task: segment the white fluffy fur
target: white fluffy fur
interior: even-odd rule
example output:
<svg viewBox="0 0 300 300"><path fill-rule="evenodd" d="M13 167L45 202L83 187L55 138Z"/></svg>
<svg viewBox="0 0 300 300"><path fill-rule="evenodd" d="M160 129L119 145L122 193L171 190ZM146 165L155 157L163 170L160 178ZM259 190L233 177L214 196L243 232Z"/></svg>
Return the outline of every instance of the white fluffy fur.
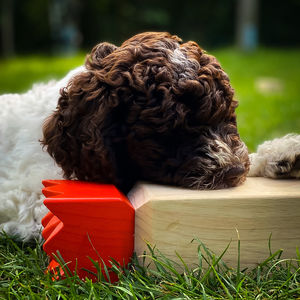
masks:
<svg viewBox="0 0 300 300"><path fill-rule="evenodd" d="M41 193L43 179L62 179L62 173L48 154L43 151L39 141L42 136L42 125L44 121L56 107L60 89L66 86L68 81L74 74L84 71L84 67L79 67L69 73L66 77L59 81L52 81L46 84L34 85L31 90L23 94L9 94L0 96L1 107L0 114L0 229L25 241L34 237L40 237L41 225L41 218L46 214L47 210L42 203L44 198ZM281 160L287 160L291 162L300 154L300 135L288 135L283 138L267 142L260 146L257 153L250 155L251 165L250 176L261 176L274 177L276 163ZM173 57L174 63L181 64L184 53L176 52ZM300 170L293 174L300 179ZM189 73L183 75L188 77Z"/></svg>
<svg viewBox="0 0 300 300"><path fill-rule="evenodd" d="M38 237L41 229L40 221L47 211L45 207L42 205L43 199L41 192L42 185L41 180L54 178L58 179L62 177L61 172L55 165L50 156L42 150L39 140L42 136L42 125L45 119L56 107L60 89L66 86L70 78L78 72L84 71L82 66L69 73L66 77L59 81L52 81L46 84L40 84L34 85L32 89L23 94L8 94L0 96L0 102L1 106L0 113L0 230L4 230L10 235L15 235L23 240L27 240L33 237Z"/></svg>
<svg viewBox="0 0 300 300"><path fill-rule="evenodd" d="M248 176L258 176L274 178L281 178L278 175L278 171L283 173L282 177L285 177L285 173L289 177L300 178L300 168L293 168L296 159L300 159L300 135L294 134L289 134L281 138L277 138L273 140L265 142L259 146L256 153L250 154L250 159L251 167ZM281 165L280 162L285 162L285 164Z"/></svg>

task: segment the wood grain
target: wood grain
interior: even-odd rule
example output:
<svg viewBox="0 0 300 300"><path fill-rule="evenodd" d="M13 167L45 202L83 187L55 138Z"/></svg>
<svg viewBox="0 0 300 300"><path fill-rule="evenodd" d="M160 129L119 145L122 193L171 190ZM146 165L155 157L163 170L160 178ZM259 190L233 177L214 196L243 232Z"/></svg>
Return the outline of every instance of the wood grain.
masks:
<svg viewBox="0 0 300 300"><path fill-rule="evenodd" d="M284 249L283 257L291 258L296 257L296 247L300 247L300 180L274 180L263 178L248 178L244 184L235 188L211 191L197 191L145 183L138 183L128 196L136 211L135 224L135 252L141 256L147 247L145 241L157 246L159 250L173 260L177 261L176 250L190 267L197 265L197 242L190 243L194 238L198 238L219 256L231 240L232 242L223 260L234 268L237 263L237 247L238 233L241 241L241 264L243 268L253 266L269 257L268 241L272 233L271 244L273 253L279 249Z"/></svg>

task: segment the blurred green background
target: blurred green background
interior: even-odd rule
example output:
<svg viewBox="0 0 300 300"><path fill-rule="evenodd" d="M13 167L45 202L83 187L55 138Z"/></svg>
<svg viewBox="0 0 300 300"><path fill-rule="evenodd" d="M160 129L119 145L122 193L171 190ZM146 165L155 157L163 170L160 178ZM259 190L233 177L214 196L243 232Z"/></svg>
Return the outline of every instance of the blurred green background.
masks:
<svg viewBox="0 0 300 300"><path fill-rule="evenodd" d="M109 41L117 45L134 34L145 31L168 31L179 36L184 40L194 40L209 52L217 57L230 78L240 104L237 110L239 133L252 152L260 142L291 132L299 133L300 129L300 0L209 0L205 1L201 0L84 0L0 0L0 21L1 30L0 53L0 93L24 92L36 82L62 77L71 69L83 63L87 52L99 41Z"/></svg>

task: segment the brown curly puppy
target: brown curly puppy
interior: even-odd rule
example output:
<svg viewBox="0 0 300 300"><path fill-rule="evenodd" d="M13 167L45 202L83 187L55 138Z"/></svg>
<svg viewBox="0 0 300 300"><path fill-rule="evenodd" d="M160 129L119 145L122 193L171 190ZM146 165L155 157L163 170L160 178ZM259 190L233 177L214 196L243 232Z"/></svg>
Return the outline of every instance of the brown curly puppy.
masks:
<svg viewBox="0 0 300 300"><path fill-rule="evenodd" d="M145 180L197 189L211 189L235 186L244 181L249 168L248 152L237 131L235 110L237 103L233 98L234 92L230 85L228 77L215 57L208 55L194 42L182 43L181 39L168 33L147 32L134 36L118 47L108 43L101 43L94 47L86 62L86 70L73 78L66 88L62 90L57 109L44 125L44 137L43 142L49 153L63 170L66 178L112 183L125 192L129 190L136 180Z"/></svg>

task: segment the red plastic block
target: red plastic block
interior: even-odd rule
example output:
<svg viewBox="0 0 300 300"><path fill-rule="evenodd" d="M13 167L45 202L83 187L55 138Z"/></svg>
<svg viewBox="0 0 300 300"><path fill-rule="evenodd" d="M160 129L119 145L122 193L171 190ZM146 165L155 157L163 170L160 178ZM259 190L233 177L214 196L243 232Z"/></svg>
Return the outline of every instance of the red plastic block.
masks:
<svg viewBox="0 0 300 300"><path fill-rule="evenodd" d="M50 211L42 220L42 224L44 227L42 234L45 240L43 248L46 253L50 256L51 261L47 269L52 270L60 265L55 260L53 253L56 255L58 250L71 271L76 271L81 278L89 277L95 281L96 277L83 269L85 268L97 274L96 268L88 257L99 262L103 270L102 259L106 266L110 266L109 260L112 258L118 262L123 266L128 264L133 253L134 241L134 209L127 198L112 185L100 184L79 181L59 180L45 180L43 183L45 187L42 192L46 197L44 203ZM112 273L110 279L113 281L117 280L116 275ZM60 274L64 274L63 270L60 270Z"/></svg>

